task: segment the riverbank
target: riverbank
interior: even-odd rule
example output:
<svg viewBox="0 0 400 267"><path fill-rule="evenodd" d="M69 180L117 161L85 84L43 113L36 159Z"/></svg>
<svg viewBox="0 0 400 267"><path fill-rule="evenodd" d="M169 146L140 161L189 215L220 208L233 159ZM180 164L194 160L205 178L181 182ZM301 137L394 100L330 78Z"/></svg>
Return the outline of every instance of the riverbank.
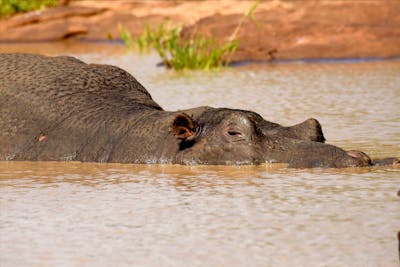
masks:
<svg viewBox="0 0 400 267"><path fill-rule="evenodd" d="M354 0L318 1L309 0L303 1L291 1L275 0L261 2L254 13L254 19L248 19L243 23L237 36L240 42L238 49L232 59L236 61L248 60L295 59L315 59L368 58L391 58L400 56L400 2L395 0L380 0L362 1ZM217 1L118 1L72 1L67 5L16 15L7 19L0 20L0 43L53 42L65 40L84 41L104 41L119 39L118 24L120 23L130 31L133 37L138 36L146 25L155 26L165 22L184 26L184 34L190 34L194 32L208 36L213 36L222 42L229 38L246 11L253 5L255 1L231 1L227 0Z"/></svg>

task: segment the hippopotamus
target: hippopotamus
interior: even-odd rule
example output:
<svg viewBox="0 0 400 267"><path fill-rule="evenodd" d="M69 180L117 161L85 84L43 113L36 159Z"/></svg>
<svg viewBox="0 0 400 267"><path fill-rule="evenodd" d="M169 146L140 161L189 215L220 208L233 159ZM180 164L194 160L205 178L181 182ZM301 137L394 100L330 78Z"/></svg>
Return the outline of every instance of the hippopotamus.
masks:
<svg viewBox="0 0 400 267"><path fill-rule="evenodd" d="M392 163L398 159L371 160L365 153L358 151L346 151L333 145L326 144L320 123L312 118L293 126L287 127L267 120L255 112L245 110L204 106L190 109L174 111L166 111L154 101L148 91L129 73L115 66L94 64L87 64L76 58L67 56L52 57L32 54L14 53L0 55L0 160L105 162L137 164L230 165L251 165L277 163L283 163L289 167L301 168L318 167L358 167Z"/></svg>

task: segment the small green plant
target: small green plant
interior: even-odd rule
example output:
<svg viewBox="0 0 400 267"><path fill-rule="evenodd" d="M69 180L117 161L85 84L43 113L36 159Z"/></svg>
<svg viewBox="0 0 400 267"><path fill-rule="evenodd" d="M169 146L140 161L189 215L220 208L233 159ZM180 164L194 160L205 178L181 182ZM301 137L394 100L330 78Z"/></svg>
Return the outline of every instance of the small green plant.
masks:
<svg viewBox="0 0 400 267"><path fill-rule="evenodd" d="M0 17L4 17L12 15L16 13L26 12L39 9L42 9L46 7L55 6L58 4L59 0L0 0Z"/></svg>
<svg viewBox="0 0 400 267"><path fill-rule="evenodd" d="M212 68L220 68L218 67L229 65L231 58L238 46L239 42L237 38L238 33L244 22L249 18L254 21L253 13L261 1L257 0L243 16L229 38L225 43L220 44L213 38L208 38L194 34L186 38L182 38L181 32L183 28L179 27L172 28L162 24L157 27L153 28L146 26L142 33L134 40L140 52L148 51L151 47L155 49L161 58L164 65L169 68L177 70L186 69L199 69L208 70ZM132 46L132 38L129 32L120 24L119 27L120 37L130 49Z"/></svg>
<svg viewBox="0 0 400 267"><path fill-rule="evenodd" d="M128 29L126 29L123 25L119 23L118 25L118 29L120 37L126 46L130 49L132 48L132 45L133 43L131 34Z"/></svg>
<svg viewBox="0 0 400 267"><path fill-rule="evenodd" d="M142 34L136 39L136 44L141 51L148 50L150 46L156 50L161 58L163 63L166 67L176 69L174 70L189 69L202 69L207 70L213 68L217 68L229 64L226 60L226 55L235 51L238 43L237 41L230 41L222 45L218 45L216 41L212 38L206 38L202 36L192 36L187 39L181 39L181 27L177 27L167 30L164 24L162 24L154 29L146 27Z"/></svg>
<svg viewBox="0 0 400 267"><path fill-rule="evenodd" d="M153 44L156 44L160 42L167 37L169 33L166 28L165 24L161 24L157 27L153 28L151 28L147 25L144 29L142 33L136 38L136 44L140 51L142 52L146 52L151 48L153 47Z"/></svg>

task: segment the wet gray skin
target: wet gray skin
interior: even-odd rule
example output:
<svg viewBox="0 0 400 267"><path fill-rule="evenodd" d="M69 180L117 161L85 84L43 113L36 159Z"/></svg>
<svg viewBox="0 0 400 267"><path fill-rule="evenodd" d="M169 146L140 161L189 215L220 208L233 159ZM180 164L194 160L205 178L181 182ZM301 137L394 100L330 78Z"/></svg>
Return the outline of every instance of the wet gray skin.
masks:
<svg viewBox="0 0 400 267"><path fill-rule="evenodd" d="M249 111L223 108L201 107L176 112L164 111L151 97L145 88L133 77L122 69L107 65L86 64L79 60L71 57L50 57L26 54L0 54L0 111L2 115L0 122L0 160L65 161L136 163L235 165L240 164L286 163L290 167L304 168L309 167L348 167L369 166L377 164L392 164L399 161L394 158L372 161L365 153L357 151L345 151L338 147L324 143L325 139L322 132L320 123L314 119L309 119L302 123L289 127L284 127L266 120L256 113Z"/></svg>

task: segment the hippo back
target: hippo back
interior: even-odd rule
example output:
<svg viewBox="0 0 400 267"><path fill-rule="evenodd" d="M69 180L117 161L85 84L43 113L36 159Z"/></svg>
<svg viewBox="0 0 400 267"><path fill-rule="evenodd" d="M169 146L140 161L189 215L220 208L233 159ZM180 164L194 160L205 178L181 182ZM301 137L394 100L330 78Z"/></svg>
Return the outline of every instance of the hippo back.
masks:
<svg viewBox="0 0 400 267"><path fill-rule="evenodd" d="M148 112L163 110L151 97L144 87L131 75L118 67L107 65L87 64L75 58L63 56L57 57L50 57L28 54L0 54L0 159L14 158L17 151L25 150L43 135L57 131L57 136L64 136L70 140L73 134L77 140L84 136L91 136L98 131L106 131L108 136L113 131L124 128L124 122ZM21 159L36 159L29 156ZM68 142L63 142L68 146Z"/></svg>
<svg viewBox="0 0 400 267"><path fill-rule="evenodd" d="M87 64L75 58L66 56L54 57L48 57L39 55L25 54L0 54L0 92L2 96L7 95L23 99L29 99L29 101L39 105L43 108L47 109L51 109L52 113L65 113L72 109L78 109L82 106L90 105L94 106L98 105L116 107L123 110L135 108L138 106L145 106L161 110L161 107L153 101L149 93L135 78L125 71L115 66L94 64Z"/></svg>

